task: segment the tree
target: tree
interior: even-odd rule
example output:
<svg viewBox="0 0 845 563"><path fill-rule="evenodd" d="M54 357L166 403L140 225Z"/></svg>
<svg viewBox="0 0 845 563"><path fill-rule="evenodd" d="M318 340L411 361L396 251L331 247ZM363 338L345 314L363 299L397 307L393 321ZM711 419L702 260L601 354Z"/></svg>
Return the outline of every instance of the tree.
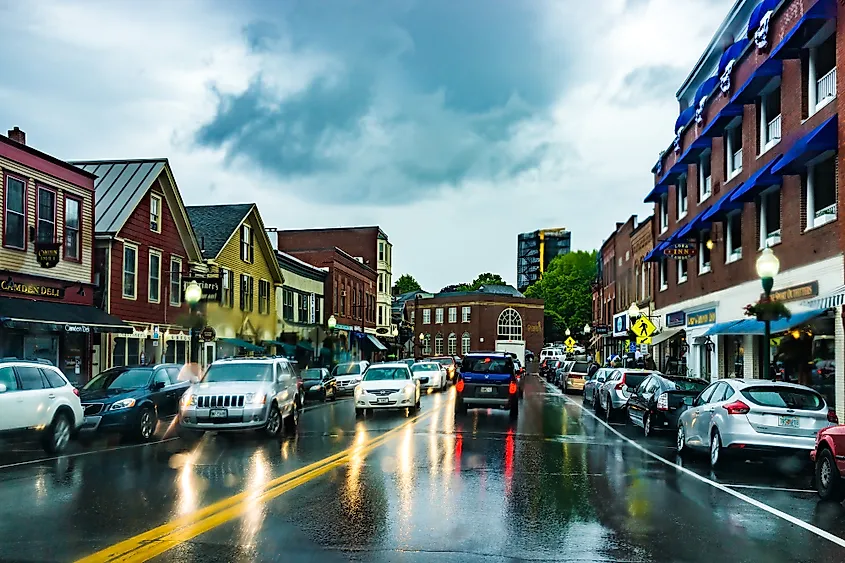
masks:
<svg viewBox="0 0 845 563"><path fill-rule="evenodd" d="M590 322L592 317L592 293L591 284L596 278L596 252L576 251L554 258L540 280L531 285L525 292L526 297L545 299L545 314L554 320L555 329L564 331L567 327L574 333L580 333L584 325Z"/></svg>
<svg viewBox="0 0 845 563"><path fill-rule="evenodd" d="M414 277L409 274L403 274L395 282L393 290L394 295L399 295L415 291L421 291L421 287Z"/></svg>
<svg viewBox="0 0 845 563"><path fill-rule="evenodd" d="M489 272L487 273L483 273L476 277L472 283L468 284L461 284L457 286L459 291L476 291L484 285L507 285L507 282L498 274L494 274Z"/></svg>

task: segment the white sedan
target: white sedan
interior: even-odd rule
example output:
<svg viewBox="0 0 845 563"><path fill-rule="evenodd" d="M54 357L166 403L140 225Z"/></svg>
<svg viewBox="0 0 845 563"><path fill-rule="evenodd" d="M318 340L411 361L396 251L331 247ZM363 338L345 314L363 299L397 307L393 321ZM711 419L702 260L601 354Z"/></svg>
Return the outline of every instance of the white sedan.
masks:
<svg viewBox="0 0 845 563"><path fill-rule="evenodd" d="M367 409L408 409L412 414L419 410L421 393L419 382L414 379L407 365L403 363L387 363L370 366L364 374L361 382L356 387L354 393L356 416L362 416Z"/></svg>
<svg viewBox="0 0 845 563"><path fill-rule="evenodd" d="M446 388L448 377L447 369L438 362L418 362L411 366L413 378L420 381L421 387L425 388L434 389L442 391Z"/></svg>

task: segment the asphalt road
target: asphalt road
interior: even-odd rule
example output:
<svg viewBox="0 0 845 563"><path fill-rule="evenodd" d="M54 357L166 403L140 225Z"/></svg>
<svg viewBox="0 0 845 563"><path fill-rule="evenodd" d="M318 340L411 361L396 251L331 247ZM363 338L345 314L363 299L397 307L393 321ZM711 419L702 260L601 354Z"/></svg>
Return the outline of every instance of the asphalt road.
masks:
<svg viewBox="0 0 845 563"><path fill-rule="evenodd" d="M60 459L41 460L35 449L5 452L0 460L0 561L161 561L242 562L264 561L469 562L554 561L695 562L843 562L845 554L845 506L819 503L804 469L767 463L736 463L714 475L703 458L675 459L672 435L643 439L635 429L620 423L607 426L582 407L580 397L565 397L536 378L529 378L519 420L512 423L506 412L480 410L455 418L452 391L425 397L418 417L386 413L357 421L350 401L317 406L304 413L298 434L279 442L246 435L205 437L194 446L177 439L144 446L123 446L103 440Z"/></svg>

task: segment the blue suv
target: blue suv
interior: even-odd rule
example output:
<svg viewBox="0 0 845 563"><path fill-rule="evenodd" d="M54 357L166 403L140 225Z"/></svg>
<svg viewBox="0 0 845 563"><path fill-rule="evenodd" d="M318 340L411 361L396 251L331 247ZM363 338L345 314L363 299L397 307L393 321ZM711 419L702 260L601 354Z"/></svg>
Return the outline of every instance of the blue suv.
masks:
<svg viewBox="0 0 845 563"><path fill-rule="evenodd" d="M460 371L460 375L456 385L457 396L455 409L457 413L464 414L471 407L498 407L510 410L510 418L517 419L519 410L519 386L512 357L506 353L492 352L488 353L474 353L466 355L463 359Z"/></svg>

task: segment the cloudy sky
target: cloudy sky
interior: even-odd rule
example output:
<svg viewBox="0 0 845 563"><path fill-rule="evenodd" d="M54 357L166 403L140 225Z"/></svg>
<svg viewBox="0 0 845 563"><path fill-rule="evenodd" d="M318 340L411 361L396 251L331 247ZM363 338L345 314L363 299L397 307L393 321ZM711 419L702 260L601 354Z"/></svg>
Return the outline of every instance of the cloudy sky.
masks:
<svg viewBox="0 0 845 563"><path fill-rule="evenodd" d="M410 272L429 290L472 279L479 272L492 271L515 283L516 234L541 228L565 226L572 231L575 249L595 249L619 220L652 212L641 200L651 187L650 171L659 151L669 145L678 109L674 94L734 0L241 0L99 0L0 0L0 128L24 128L30 145L63 159L168 157L187 204L258 202L265 224L284 229L379 224L394 244L394 276Z"/></svg>

